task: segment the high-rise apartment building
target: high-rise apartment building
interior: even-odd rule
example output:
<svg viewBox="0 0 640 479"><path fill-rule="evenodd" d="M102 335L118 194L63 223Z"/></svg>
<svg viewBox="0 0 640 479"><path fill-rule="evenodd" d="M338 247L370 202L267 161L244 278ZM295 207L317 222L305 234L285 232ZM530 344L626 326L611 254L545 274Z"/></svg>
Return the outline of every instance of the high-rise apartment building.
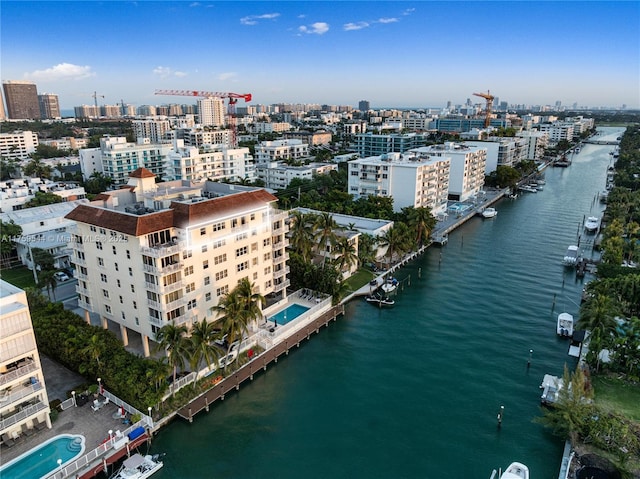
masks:
<svg viewBox="0 0 640 479"><path fill-rule="evenodd" d="M366 112L370 110L370 102L366 100L360 100L358 104L358 110L362 112Z"/></svg>
<svg viewBox="0 0 640 479"><path fill-rule="evenodd" d="M0 435L6 444L22 433L22 428L32 429L36 423L44 423L51 427L49 402L26 295L24 291L0 279L0 425Z"/></svg>
<svg viewBox="0 0 640 479"><path fill-rule="evenodd" d="M38 96L41 118L44 119L57 119L61 118L58 95L54 94L44 93Z"/></svg>
<svg viewBox="0 0 640 479"><path fill-rule="evenodd" d="M197 103L198 109L199 124L203 126L223 126L225 123L225 111L224 102L221 98L213 97L199 99Z"/></svg>
<svg viewBox="0 0 640 479"><path fill-rule="evenodd" d="M66 216L77 222L77 230L72 238L78 283L79 305L87 311L100 314L104 328L111 321L119 324L123 342L127 344L129 331L141 334L145 356L150 354L149 340L154 340L160 328L170 323L189 326L195 321L218 319L212 309L244 277L254 284L256 292L263 295L276 294L286 297L287 277L287 212L275 209L277 198L262 188L250 188L211 182L196 184L186 181L155 183L155 175L141 167L131 174L126 188L102 193L88 205L81 205Z"/></svg>
<svg viewBox="0 0 640 479"><path fill-rule="evenodd" d="M33 119L40 119L41 117L36 84L29 81L20 81L12 80L3 82L3 86L4 94L7 105L8 119L18 119L22 120Z"/></svg>
<svg viewBox="0 0 640 479"><path fill-rule="evenodd" d="M24 160L29 158L29 155L35 152L39 142L37 133L30 131L15 131L11 133L0 133L0 157L8 159Z"/></svg>

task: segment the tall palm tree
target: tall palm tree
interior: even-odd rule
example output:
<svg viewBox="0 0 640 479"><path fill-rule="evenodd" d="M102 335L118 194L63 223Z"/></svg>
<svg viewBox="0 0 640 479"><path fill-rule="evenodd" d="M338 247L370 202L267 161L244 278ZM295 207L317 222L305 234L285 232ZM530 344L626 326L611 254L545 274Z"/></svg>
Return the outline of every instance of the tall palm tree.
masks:
<svg viewBox="0 0 640 479"><path fill-rule="evenodd" d="M303 259L306 262L310 261L314 241L313 220L316 215L306 214L294 209L291 216L290 235L290 247L300 255Z"/></svg>
<svg viewBox="0 0 640 479"><path fill-rule="evenodd" d="M428 239L437 222L436 218L432 214L430 208L420 207L422 208L414 208L409 211L409 225L416 233L416 242L419 247L423 246L425 239Z"/></svg>
<svg viewBox="0 0 640 479"><path fill-rule="evenodd" d="M411 249L411 245L413 242L409 229L404 223L398 222L378 237L378 244L383 247L387 247L385 255L387 259L387 268L390 265L395 255L400 256Z"/></svg>
<svg viewBox="0 0 640 479"><path fill-rule="evenodd" d="M341 273L342 272L349 270L352 265L358 264L359 260L355 247L348 237L339 237L335 243L334 251L337 255L335 262Z"/></svg>
<svg viewBox="0 0 640 479"><path fill-rule="evenodd" d="M241 342L244 335L248 333L248 326L251 319L245 307L245 301L239 294L237 288L234 289L222 297L219 303L212 308L220 317L222 334L226 335L228 346L224 366L225 372L228 366L226 359L230 354L234 343L239 340Z"/></svg>
<svg viewBox="0 0 640 479"><path fill-rule="evenodd" d="M596 370L599 369L599 354L603 347L604 343L615 331L617 324L614 318L618 310L618 306L616 305L611 297L602 294L598 294L594 297L590 298L584 303L580 309L580 318L576 324L577 328L589 330L591 333L589 345L589 350L596 358Z"/></svg>
<svg viewBox="0 0 640 479"><path fill-rule="evenodd" d="M55 290L57 286L57 281L55 277L55 271L51 270L45 270L40 272L38 276L38 287L42 288L46 287L49 298L51 301L51 293L53 293L53 300L56 301Z"/></svg>
<svg viewBox="0 0 640 479"><path fill-rule="evenodd" d="M190 340L190 363L192 371L196 371L201 360L204 359L206 365L210 368L213 363L218 361L220 354L218 349L213 342L218 336L218 331L213 327L213 323L207 322L206 318L201 321L195 321L192 326ZM194 387L196 382L194 378Z"/></svg>
<svg viewBox="0 0 640 479"><path fill-rule="evenodd" d="M358 239L358 256L360 264L365 264L369 262L373 263L376 261L377 245L377 240L373 235L365 233L360 235Z"/></svg>
<svg viewBox="0 0 640 479"><path fill-rule="evenodd" d="M85 354L91 357L91 359L95 360L97 364L97 371L101 369L100 357L103 351L103 343L101 339L97 334L92 334L89 338L85 346L79 351L83 354Z"/></svg>
<svg viewBox="0 0 640 479"><path fill-rule="evenodd" d="M317 215L313 226L316 232L315 237L317 241L317 250L318 254L322 254L323 260L323 265L325 264L327 256L327 247L331 247L335 244L337 237L335 231L341 229L334 219L332 214L327 212L322 212L321 214Z"/></svg>
<svg viewBox="0 0 640 479"><path fill-rule="evenodd" d="M178 368L184 368L185 362L189 355L189 341L186 335L188 331L186 325L177 325L173 322L162 327L156 334L156 340L158 344L158 350L163 350L167 353L168 359L168 363L173 370L173 381L172 386L173 392L175 395L175 384Z"/></svg>

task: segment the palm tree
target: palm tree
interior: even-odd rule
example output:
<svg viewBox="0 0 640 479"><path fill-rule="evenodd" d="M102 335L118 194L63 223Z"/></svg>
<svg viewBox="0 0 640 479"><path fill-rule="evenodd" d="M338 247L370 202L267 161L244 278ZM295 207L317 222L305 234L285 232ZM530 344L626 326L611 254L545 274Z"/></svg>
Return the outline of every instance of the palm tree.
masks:
<svg viewBox="0 0 640 479"><path fill-rule="evenodd" d="M614 333L617 325L615 318L618 308L611 297L601 294L597 294L596 296L589 299L583 304L580 310L580 318L575 326L581 329L585 329L591 331L589 350L596 358L596 370L599 370L599 354L603 346L603 343L611 333Z"/></svg>
<svg viewBox="0 0 640 479"><path fill-rule="evenodd" d="M335 231L341 229L334 219L331 213L323 212L316 217L313 227L316 231L315 237L318 241L317 248L318 254L322 254L323 258L323 264L325 263L327 255L327 245L330 249L334 245L337 237Z"/></svg>
<svg viewBox="0 0 640 479"><path fill-rule="evenodd" d="M159 391L161 387L166 380L168 374L170 374L171 370L165 355L159 359L155 361L151 361L151 366L146 370L145 375L148 379L152 381L156 391Z"/></svg>
<svg viewBox="0 0 640 479"><path fill-rule="evenodd" d="M401 256L404 253L410 249L410 236L408 227L403 223L398 222L379 236L378 243L383 247L387 248L385 256L388 259L387 264L387 268L391 263L395 255Z"/></svg>
<svg viewBox="0 0 640 479"><path fill-rule="evenodd" d="M173 392L175 395L175 384L178 368L183 368L187 357L189 357L189 341L186 336L187 332L187 327L183 325L178 326L173 322L162 327L156 334L156 340L158 344L158 350L163 350L167 353L168 359L168 363L173 370L173 381L172 386Z"/></svg>
<svg viewBox="0 0 640 479"><path fill-rule="evenodd" d="M432 215L430 208L414 208L409 211L409 225L416 233L416 242L420 247L424 245L424 240L429 238L431 232L435 227L437 222L436 218Z"/></svg>
<svg viewBox="0 0 640 479"><path fill-rule="evenodd" d="M56 302L55 290L57 286L57 281L55 277L55 271L51 270L45 270L41 271L38 277L38 287L42 288L46 287L49 298L51 301L51 294L53 291L53 298Z"/></svg>
<svg viewBox="0 0 640 479"><path fill-rule="evenodd" d="M213 363L218 361L220 354L218 349L213 342L218 336L218 331L213 328L213 323L208 323L205 317L202 322L196 321L192 324L190 346L191 350L190 359L190 364L192 371L196 371L201 360L204 359L206 365L210 368ZM194 378L194 387L197 380Z"/></svg>
<svg viewBox="0 0 640 479"><path fill-rule="evenodd" d="M212 308L220 317L222 334L227 336L228 348L226 354L224 367L226 372L229 363L226 360L230 354L234 343L238 340L242 341L243 336L248 332L248 325L251 320L245 305L245 300L239 295L237 287L224 296L217 305Z"/></svg>
<svg viewBox="0 0 640 479"><path fill-rule="evenodd" d="M375 237L370 234L364 233L359 236L358 241L358 257L360 264L373 263L376 261L377 245L377 241Z"/></svg>
<svg viewBox="0 0 640 479"><path fill-rule="evenodd" d="M97 362L97 366L98 372L101 368L100 357L103 351L103 343L101 339L97 334L93 334L88 340L86 346L80 350L81 353L89 356Z"/></svg>
<svg viewBox="0 0 640 479"><path fill-rule="evenodd" d="M341 273L342 272L349 270L352 265L358 264L359 260L353 243L346 237L340 237L335 244L334 250L337 255L335 262Z"/></svg>
<svg viewBox="0 0 640 479"><path fill-rule="evenodd" d="M314 237L313 230L313 221L314 215L302 213L301 211L296 210L292 212L290 230L290 247L295 251L307 262L311 260L311 253L313 246L313 241Z"/></svg>

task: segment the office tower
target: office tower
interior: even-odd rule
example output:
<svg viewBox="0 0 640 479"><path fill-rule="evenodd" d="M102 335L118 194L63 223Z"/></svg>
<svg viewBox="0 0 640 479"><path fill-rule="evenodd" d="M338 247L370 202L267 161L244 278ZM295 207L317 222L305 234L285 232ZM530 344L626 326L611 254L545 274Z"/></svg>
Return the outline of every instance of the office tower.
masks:
<svg viewBox="0 0 640 479"><path fill-rule="evenodd" d="M28 81L12 81L3 81L3 86L7 108L8 119L41 119L36 83Z"/></svg>
<svg viewBox="0 0 640 479"><path fill-rule="evenodd" d="M358 108L360 111L365 112L369 110L370 108L370 102L366 100L361 100L360 102L359 100Z"/></svg>
<svg viewBox="0 0 640 479"><path fill-rule="evenodd" d="M38 95L40 113L42 119L54 119L61 118L61 115L59 105L58 95L54 94L45 93Z"/></svg>

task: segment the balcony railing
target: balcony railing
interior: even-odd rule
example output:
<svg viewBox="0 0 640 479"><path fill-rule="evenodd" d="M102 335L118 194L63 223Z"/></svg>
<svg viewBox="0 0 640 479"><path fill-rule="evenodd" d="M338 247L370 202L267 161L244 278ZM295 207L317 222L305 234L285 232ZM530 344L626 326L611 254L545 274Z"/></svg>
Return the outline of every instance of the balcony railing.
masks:
<svg viewBox="0 0 640 479"><path fill-rule="evenodd" d="M29 382L27 386L18 387L17 389L13 389L9 392L7 394L5 390L5 396L0 396L0 404L5 405L14 403L19 401L26 397L31 395L38 391L42 390L43 386L39 381L32 383Z"/></svg>
<svg viewBox="0 0 640 479"><path fill-rule="evenodd" d="M91 312L95 312L90 304L80 299L78 299L78 305L79 307L89 311Z"/></svg>
<svg viewBox="0 0 640 479"><path fill-rule="evenodd" d="M180 253L184 247L183 243L175 242L167 243L150 247L141 247L141 253L157 258L160 258L174 254Z"/></svg>
<svg viewBox="0 0 640 479"><path fill-rule="evenodd" d="M42 411L48 409L47 405L40 401L37 402L26 407L9 416L5 416L0 422L0 430L4 430L14 425L24 421L26 419L37 414Z"/></svg>
<svg viewBox="0 0 640 479"><path fill-rule="evenodd" d="M38 369L37 368L35 361L29 361L23 365L0 375L0 387L6 384L30 373Z"/></svg>
<svg viewBox="0 0 640 479"><path fill-rule="evenodd" d="M159 266L144 264L143 267L144 271L146 272L158 274L165 274L178 271L183 268L183 262L178 262L164 266Z"/></svg>

